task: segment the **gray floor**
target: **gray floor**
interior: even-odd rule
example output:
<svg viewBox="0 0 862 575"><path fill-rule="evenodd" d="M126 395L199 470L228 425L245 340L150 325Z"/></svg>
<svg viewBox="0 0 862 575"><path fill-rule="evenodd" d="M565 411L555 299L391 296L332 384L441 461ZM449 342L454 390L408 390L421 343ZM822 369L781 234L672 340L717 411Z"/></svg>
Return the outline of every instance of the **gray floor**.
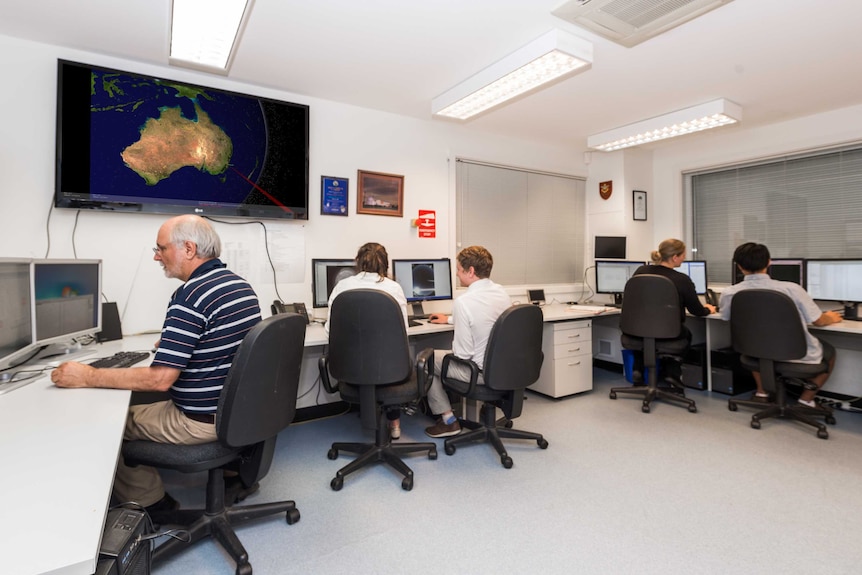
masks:
<svg viewBox="0 0 862 575"><path fill-rule="evenodd" d="M429 573L686 573L862 573L862 414L838 412L828 440L817 439L812 428L786 421L766 420L761 431L749 428L749 411L729 412L726 395L688 392L699 403L696 414L660 401L645 415L638 399L608 399L608 388L625 384L620 375L595 369L595 391L558 401L530 393L516 427L543 433L551 446L541 451L534 442L507 442L515 467L505 470L491 446L471 444L446 457L440 439L437 461L414 455L408 461L417 476L412 492L402 491L399 476L382 464L348 477L340 493L328 487L334 472L350 459L327 460L326 452L332 440L354 440L361 433L357 416L351 414L295 425L281 435L273 468L249 503L282 498L295 499L303 518L290 527L280 515L238 529L256 574L307 573ZM154 569L156 575L231 574L235 567L218 546L207 540ZM203 476L165 476L169 491L186 506L200 505ZM425 416L404 417L404 440L424 440Z"/></svg>

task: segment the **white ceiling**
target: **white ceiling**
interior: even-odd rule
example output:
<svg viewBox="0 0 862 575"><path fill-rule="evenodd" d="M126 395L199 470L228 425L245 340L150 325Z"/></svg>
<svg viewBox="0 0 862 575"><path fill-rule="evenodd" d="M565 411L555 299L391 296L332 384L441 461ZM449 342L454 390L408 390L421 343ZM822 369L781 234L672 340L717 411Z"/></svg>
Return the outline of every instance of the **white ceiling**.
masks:
<svg viewBox="0 0 862 575"><path fill-rule="evenodd" d="M545 140L580 150L585 149L587 135L722 97L742 105L745 126L756 126L862 103L862 32L862 3L857 0L737 0L634 47L624 48L550 14L562 0L256 0L228 77L233 80L428 120L432 98L556 26L594 42L593 68L466 123L469 128L525 139ZM168 67L170 0L2 0L1 34Z"/></svg>

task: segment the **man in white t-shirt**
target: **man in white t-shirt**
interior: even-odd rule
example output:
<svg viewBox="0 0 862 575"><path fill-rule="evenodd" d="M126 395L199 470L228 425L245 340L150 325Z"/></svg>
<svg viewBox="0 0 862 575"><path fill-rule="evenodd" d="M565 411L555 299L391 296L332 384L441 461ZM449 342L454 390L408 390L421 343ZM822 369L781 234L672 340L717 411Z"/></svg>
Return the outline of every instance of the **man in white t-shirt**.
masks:
<svg viewBox="0 0 862 575"><path fill-rule="evenodd" d="M489 251L480 245L463 248L456 258L456 275L462 286L467 287L467 291L454 300L452 315L432 314L428 317L431 323L450 323L454 325L453 350L435 350L435 375L427 396L432 413L439 416L438 422L424 431L431 437L438 438L456 435L462 431L439 376L444 355L452 352L459 358L474 361L481 370L484 364L485 350L491 330L496 320L512 303L503 287L489 279L493 264L493 259ZM448 376L468 381L471 373L462 366L450 362ZM478 383L483 384L481 372Z"/></svg>
<svg viewBox="0 0 862 575"><path fill-rule="evenodd" d="M807 354L796 362L800 363L817 364L824 360L828 363L828 371L810 379L817 389L805 389L800 396L799 403L812 407L815 407L814 398L818 389L823 386L834 368L835 360L835 350L832 345L813 336L807 329L807 323L820 327L829 325L842 321L841 315L833 311L822 311L807 292L800 286L791 282L774 280L766 273L771 259L768 248L762 244L748 242L737 247L734 253L734 262L744 275L744 280L724 290L721 296L719 309L723 320L730 320L733 294L749 289L767 289L783 293L791 298L795 304L800 316L800 320L805 326L805 333L807 344ZM758 389L753 397L768 401L770 396L763 388L759 372L752 372Z"/></svg>

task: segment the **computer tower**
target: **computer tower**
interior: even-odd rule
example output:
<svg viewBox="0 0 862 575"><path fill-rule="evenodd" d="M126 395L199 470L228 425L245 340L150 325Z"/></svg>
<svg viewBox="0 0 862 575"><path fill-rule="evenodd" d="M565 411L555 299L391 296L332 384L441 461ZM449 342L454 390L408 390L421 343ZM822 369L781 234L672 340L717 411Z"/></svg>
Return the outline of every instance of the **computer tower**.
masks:
<svg viewBox="0 0 862 575"><path fill-rule="evenodd" d="M711 356L712 391L729 395L736 395L754 390L756 386L754 379L750 372L742 367L739 361L739 354L730 347L717 350L713 350Z"/></svg>
<svg viewBox="0 0 862 575"><path fill-rule="evenodd" d="M151 541L142 537L148 533L149 520L144 512L121 508L108 511L100 548L100 552L95 575L149 575L151 566Z"/></svg>
<svg viewBox="0 0 862 575"><path fill-rule="evenodd" d="M706 349L705 344L696 344L691 346L684 356L682 366L682 380L685 387L701 390L707 389L706 368Z"/></svg>

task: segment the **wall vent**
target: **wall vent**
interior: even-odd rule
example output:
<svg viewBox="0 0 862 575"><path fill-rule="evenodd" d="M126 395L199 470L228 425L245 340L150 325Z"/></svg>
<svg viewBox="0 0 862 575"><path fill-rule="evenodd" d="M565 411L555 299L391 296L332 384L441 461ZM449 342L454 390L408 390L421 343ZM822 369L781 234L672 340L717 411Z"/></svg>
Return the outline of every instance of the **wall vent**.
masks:
<svg viewBox="0 0 862 575"><path fill-rule="evenodd" d="M595 33L627 47L631 47L732 1L733 0L569 0L554 10L552 14L562 19L585 28Z"/></svg>

